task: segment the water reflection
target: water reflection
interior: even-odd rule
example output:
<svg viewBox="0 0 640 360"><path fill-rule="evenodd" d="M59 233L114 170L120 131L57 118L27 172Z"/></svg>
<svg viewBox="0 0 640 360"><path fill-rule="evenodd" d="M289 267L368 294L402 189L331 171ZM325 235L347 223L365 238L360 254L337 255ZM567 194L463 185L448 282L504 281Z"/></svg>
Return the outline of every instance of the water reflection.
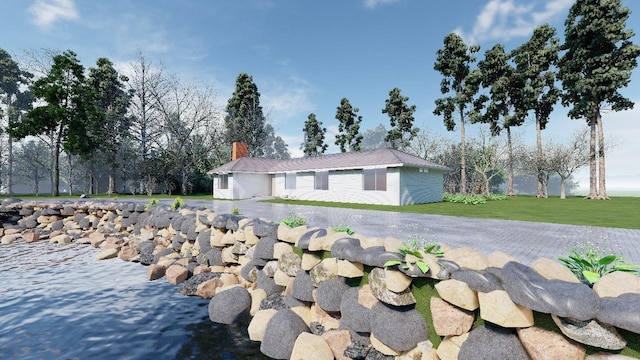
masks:
<svg viewBox="0 0 640 360"><path fill-rule="evenodd" d="M177 293L175 287L162 280L151 282L146 281L146 267L116 259L101 261L92 260L98 250L86 245L56 245L43 241L32 244L18 243L0 246L0 276L2 283L0 294L0 353L2 358L11 359L253 359L267 359L259 351L260 343L249 341L247 333L248 317L231 326L214 324L209 320L207 310L208 300L185 297Z"/></svg>

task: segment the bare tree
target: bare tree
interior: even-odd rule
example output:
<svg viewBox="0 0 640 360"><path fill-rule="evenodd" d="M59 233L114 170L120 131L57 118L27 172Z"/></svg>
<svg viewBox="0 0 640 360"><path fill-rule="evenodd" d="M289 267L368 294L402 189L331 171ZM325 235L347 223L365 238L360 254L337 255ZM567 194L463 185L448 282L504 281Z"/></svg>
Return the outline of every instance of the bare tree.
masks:
<svg viewBox="0 0 640 360"><path fill-rule="evenodd" d="M479 175L483 181L484 194L488 196L491 194L491 181L498 176L503 176L508 150L503 140L496 136L492 136L482 127L479 132L478 137L472 140L473 146L473 150L470 154L475 173Z"/></svg>
<svg viewBox="0 0 640 360"><path fill-rule="evenodd" d="M16 176L31 187L32 191L36 196L39 195L41 181L47 178L50 171L50 154L46 143L40 140L36 141L30 140L19 147L16 152L15 157Z"/></svg>
<svg viewBox="0 0 640 360"><path fill-rule="evenodd" d="M589 164L589 141L587 135L590 129L587 127L574 133L572 138L567 143L550 143L548 149L549 157L552 170L560 176L561 180L561 191L560 195L561 199L566 199L565 189L565 185L568 178L579 169Z"/></svg>

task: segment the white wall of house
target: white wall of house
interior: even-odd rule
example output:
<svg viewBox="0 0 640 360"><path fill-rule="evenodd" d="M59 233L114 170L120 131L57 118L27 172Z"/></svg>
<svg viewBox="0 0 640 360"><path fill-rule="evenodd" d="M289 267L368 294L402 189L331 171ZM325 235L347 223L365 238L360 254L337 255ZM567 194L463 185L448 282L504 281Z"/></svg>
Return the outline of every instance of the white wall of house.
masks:
<svg viewBox="0 0 640 360"><path fill-rule="evenodd" d="M362 169L333 171L329 171L328 179L328 190L318 190L314 189L315 172L298 172L296 178L296 189L285 189L286 174L276 174L275 179L276 182L274 196L284 197L301 200L324 201L355 203L395 205L399 205L399 169L395 168L387 168L387 187L386 191L369 190L363 190L363 178Z"/></svg>
<svg viewBox="0 0 640 360"><path fill-rule="evenodd" d="M271 196L272 191L271 186L271 175L259 173L236 173L228 175L228 189L219 189L219 176L215 174L213 181L213 193L215 198L230 199L243 199L261 196Z"/></svg>
<svg viewBox="0 0 640 360"><path fill-rule="evenodd" d="M438 171L430 170L427 172L421 172L416 168L402 168L400 179L400 199L399 201L400 205L406 205L437 202L441 202L443 197L443 173Z"/></svg>
<svg viewBox="0 0 640 360"><path fill-rule="evenodd" d="M233 199L232 195L233 193L233 178L234 178L233 174L228 174L228 189L220 189L219 186L220 175L213 175L213 197L223 199Z"/></svg>

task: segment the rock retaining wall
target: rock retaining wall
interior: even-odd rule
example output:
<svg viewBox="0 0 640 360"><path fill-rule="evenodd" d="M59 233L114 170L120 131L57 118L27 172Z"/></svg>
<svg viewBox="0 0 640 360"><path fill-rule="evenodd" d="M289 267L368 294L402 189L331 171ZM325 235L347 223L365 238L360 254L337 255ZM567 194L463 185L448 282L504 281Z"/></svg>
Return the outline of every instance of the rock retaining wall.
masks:
<svg viewBox="0 0 640 360"><path fill-rule="evenodd" d="M116 258L148 265L148 280L167 279L184 295L210 298L209 315L213 322L229 324L247 312L253 316L248 329L249 338L261 342L261 351L274 359L490 359L589 359L640 357L640 277L617 271L601 278L592 288L580 282L570 271L555 260L540 258L528 266L502 252L485 256L469 248L449 248L443 244L444 258L422 253L430 269L426 274L415 268L384 268L385 261L405 259L398 251L403 242L393 238L371 238L304 226L293 228L264 219L252 219L230 214L217 214L211 210L187 208L172 212L167 206L156 205L145 211L145 205L130 203L78 202L27 202L8 199L0 207L0 219L3 223L1 243L45 241L58 244L83 243L99 248L96 260Z"/></svg>

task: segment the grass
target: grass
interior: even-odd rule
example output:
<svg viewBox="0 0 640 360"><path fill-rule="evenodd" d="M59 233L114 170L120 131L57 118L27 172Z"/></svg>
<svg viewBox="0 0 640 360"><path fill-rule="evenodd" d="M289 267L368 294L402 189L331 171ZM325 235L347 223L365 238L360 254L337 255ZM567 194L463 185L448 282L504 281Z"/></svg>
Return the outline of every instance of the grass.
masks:
<svg viewBox="0 0 640 360"><path fill-rule="evenodd" d="M635 229L640 229L640 197L613 197L609 200L586 200L582 197L570 197L566 199L555 197L544 199L528 196L517 196L501 201L489 201L484 204L472 205L444 202L427 204L400 206L360 204L280 199L263 200L262 202L315 206L344 208L438 215L511 220L593 226Z"/></svg>

